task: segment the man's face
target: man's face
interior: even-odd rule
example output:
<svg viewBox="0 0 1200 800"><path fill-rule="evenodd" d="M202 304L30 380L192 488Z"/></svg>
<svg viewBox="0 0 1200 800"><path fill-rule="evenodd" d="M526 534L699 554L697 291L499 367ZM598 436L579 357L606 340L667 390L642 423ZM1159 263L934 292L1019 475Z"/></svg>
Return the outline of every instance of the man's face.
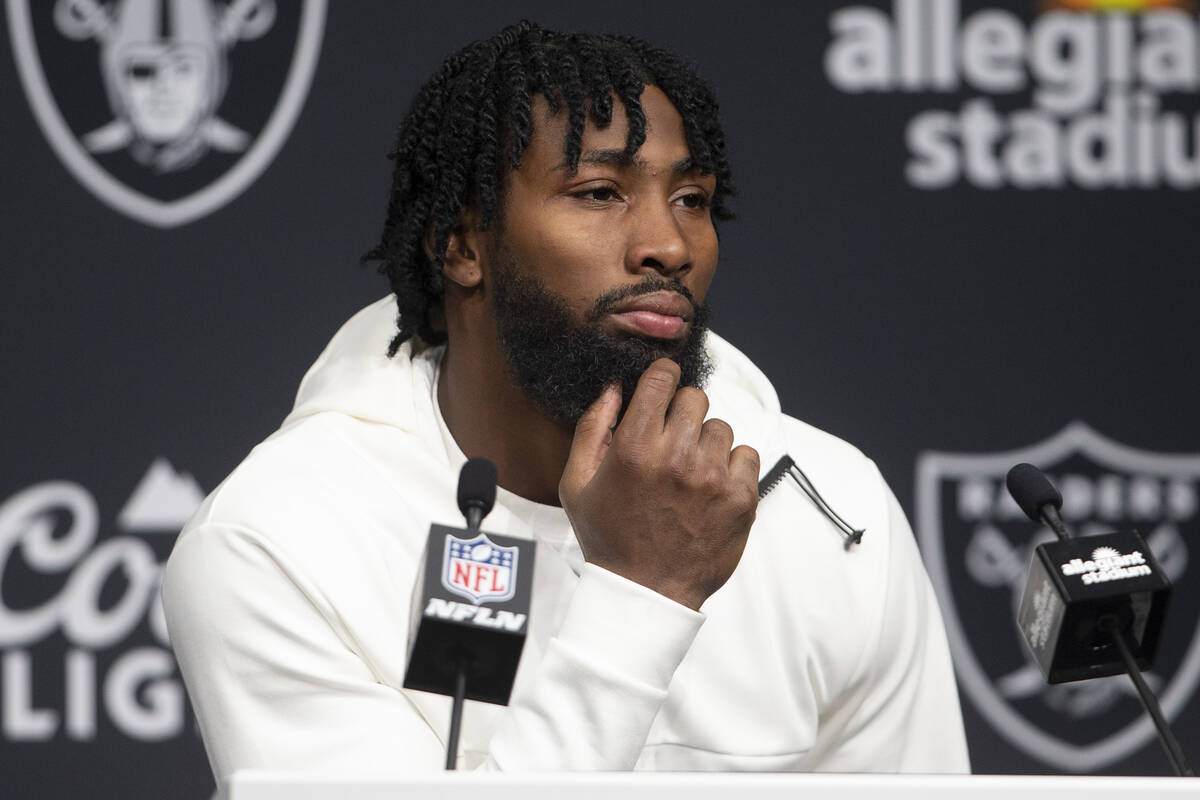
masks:
<svg viewBox="0 0 1200 800"><path fill-rule="evenodd" d="M627 401L639 375L656 358L667 355L682 363L684 384L701 384L709 369L702 347L706 311L702 305L716 268L718 245L708 206L716 179L691 167L680 115L657 87L647 87L641 98L646 117L646 141L632 158L623 157L627 125L623 106L614 102L613 124L601 131L588 121L578 170L572 174L563 162L566 114L551 115L540 95L534 107L535 129L519 170L510 173L506 187L502 224L497 226L489 259L491 295L500 341L523 388L553 418L573 423L608 382L620 382Z"/></svg>

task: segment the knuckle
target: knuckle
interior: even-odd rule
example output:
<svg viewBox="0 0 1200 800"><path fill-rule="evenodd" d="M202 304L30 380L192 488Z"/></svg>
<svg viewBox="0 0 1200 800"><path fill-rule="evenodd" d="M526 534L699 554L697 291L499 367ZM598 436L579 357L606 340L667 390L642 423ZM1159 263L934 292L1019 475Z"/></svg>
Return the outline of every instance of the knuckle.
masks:
<svg viewBox="0 0 1200 800"><path fill-rule="evenodd" d="M727 484L727 476L725 470L717 465L708 465L701 473L699 480L700 487L710 494L715 495L722 494L726 488Z"/></svg>
<svg viewBox="0 0 1200 800"><path fill-rule="evenodd" d="M741 459L753 472L757 476L760 466L760 458L757 450L747 445L740 445L732 450L732 457Z"/></svg>
<svg viewBox="0 0 1200 800"><path fill-rule="evenodd" d="M731 442L734 438L734 433L730 425L723 420L717 418L713 418L704 423L703 430L706 435L711 436L720 440L727 440Z"/></svg>
<svg viewBox="0 0 1200 800"><path fill-rule="evenodd" d="M667 474L678 484L689 484L695 475L695 470L694 465L687 459L678 457L671 460L667 466Z"/></svg>
<svg viewBox="0 0 1200 800"><path fill-rule="evenodd" d="M633 444L613 450L613 456L618 466L628 473L639 474L646 469L648 462L648 453L645 448Z"/></svg>
<svg viewBox="0 0 1200 800"><path fill-rule="evenodd" d="M758 502L758 496L757 487L742 482L735 491L733 498L736 508L743 512L752 511L756 510Z"/></svg>
<svg viewBox="0 0 1200 800"><path fill-rule="evenodd" d="M760 455L756 449L747 445L743 445L745 454L754 468L756 475L760 465Z"/></svg>

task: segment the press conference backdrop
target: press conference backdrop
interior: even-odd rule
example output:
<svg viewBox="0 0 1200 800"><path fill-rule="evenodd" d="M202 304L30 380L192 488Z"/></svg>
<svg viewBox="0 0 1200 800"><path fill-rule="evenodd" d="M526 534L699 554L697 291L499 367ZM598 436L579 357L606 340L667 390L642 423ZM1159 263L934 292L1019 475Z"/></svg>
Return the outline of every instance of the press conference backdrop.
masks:
<svg viewBox="0 0 1200 800"><path fill-rule="evenodd" d="M774 381L786 411L854 442L876 460L909 514L946 615L976 772L1165 774L1168 768L1124 678L1047 688L1020 643L1011 617L1038 532L1003 495L1002 472L1017 460L1035 460L1062 484L1067 521L1083 532L1138 527L1177 586L1160 660L1149 678L1191 758L1200 758L1200 582L1190 549L1200 544L1200 466L1196 254L1200 246L1200 28L1194 2L1076 0L799 2L750 5L616 1L601 4L171 0L6 0L0 87L3 414L0 419L0 772L6 797L208 797L213 785L155 598L160 569L181 524L245 453L283 419L301 375L343 319L387 290L382 280L356 263L382 228L393 130L417 88L448 52L524 16L551 26L638 34L692 58L718 90L737 182L739 219L721 228L722 262L711 297L715 329L746 351Z"/></svg>

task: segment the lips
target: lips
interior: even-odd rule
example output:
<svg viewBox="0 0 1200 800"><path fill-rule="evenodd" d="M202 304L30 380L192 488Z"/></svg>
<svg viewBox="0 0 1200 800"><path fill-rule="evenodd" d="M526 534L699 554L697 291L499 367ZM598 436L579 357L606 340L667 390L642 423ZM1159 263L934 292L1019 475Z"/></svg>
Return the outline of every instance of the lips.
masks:
<svg viewBox="0 0 1200 800"><path fill-rule="evenodd" d="M608 317L620 330L643 336L661 339L678 339L683 337L694 315L693 304L680 293L672 291L659 291L624 299L617 303Z"/></svg>

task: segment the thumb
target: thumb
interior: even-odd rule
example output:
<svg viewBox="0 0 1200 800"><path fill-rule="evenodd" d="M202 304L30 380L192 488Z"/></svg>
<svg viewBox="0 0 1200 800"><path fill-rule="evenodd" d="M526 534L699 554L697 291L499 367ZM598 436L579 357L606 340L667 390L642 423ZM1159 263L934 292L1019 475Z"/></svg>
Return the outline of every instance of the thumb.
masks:
<svg viewBox="0 0 1200 800"><path fill-rule="evenodd" d="M610 384L584 413L578 421L567 462L560 484L560 500L565 500L564 495L573 495L589 482L601 463L611 441L611 428L616 423L621 397L617 384Z"/></svg>

